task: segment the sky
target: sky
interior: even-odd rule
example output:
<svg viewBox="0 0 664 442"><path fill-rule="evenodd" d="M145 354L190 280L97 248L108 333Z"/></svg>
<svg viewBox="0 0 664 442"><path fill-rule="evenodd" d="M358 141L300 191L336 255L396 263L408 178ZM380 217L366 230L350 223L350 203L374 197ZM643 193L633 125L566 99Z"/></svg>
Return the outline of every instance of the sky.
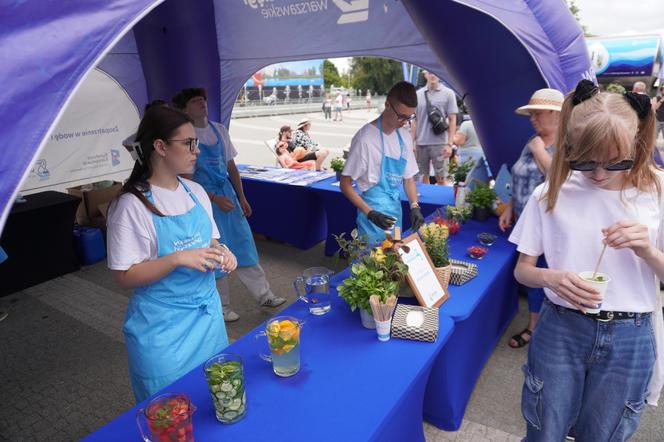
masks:
<svg viewBox="0 0 664 442"><path fill-rule="evenodd" d="M575 4L579 7L581 23L586 26L589 33L600 36L609 36L635 34L664 34L664 0L575 0Z"/></svg>
<svg viewBox="0 0 664 442"><path fill-rule="evenodd" d="M615 0L575 0L576 4L580 10L579 16L582 24L586 26L589 33L599 36L611 36L641 34L658 34L664 36L664 0ZM341 74L349 68L350 58L331 59Z"/></svg>

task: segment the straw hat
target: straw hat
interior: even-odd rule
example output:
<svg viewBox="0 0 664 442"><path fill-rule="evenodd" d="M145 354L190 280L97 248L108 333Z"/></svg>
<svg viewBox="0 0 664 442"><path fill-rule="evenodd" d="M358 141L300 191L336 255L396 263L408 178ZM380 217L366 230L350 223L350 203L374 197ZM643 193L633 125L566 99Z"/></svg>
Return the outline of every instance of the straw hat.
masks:
<svg viewBox="0 0 664 442"><path fill-rule="evenodd" d="M530 110L535 109L560 111L564 100L564 95L559 91L554 89L545 88L536 91L531 97L527 104L516 109L515 112L520 115L528 116Z"/></svg>
<svg viewBox="0 0 664 442"><path fill-rule="evenodd" d="M310 120L306 118L303 118L298 122L297 127L298 130L303 128L306 125L310 123Z"/></svg>

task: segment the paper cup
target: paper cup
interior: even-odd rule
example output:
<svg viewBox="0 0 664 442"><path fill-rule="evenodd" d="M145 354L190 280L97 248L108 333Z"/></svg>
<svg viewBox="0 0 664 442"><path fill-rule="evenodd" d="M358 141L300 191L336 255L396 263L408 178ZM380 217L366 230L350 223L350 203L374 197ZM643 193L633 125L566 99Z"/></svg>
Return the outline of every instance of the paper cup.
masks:
<svg viewBox="0 0 664 442"><path fill-rule="evenodd" d="M591 285L598 290L603 300L603 298L608 286L608 284L612 279L606 274L598 272L596 274L596 279L593 281L593 271L585 271L578 274L583 280ZM587 313L595 314L600 312L602 303L601 301L597 308L590 308L589 305L586 309ZM597 277L603 279L602 281L597 281Z"/></svg>
<svg viewBox="0 0 664 442"><path fill-rule="evenodd" d="M389 340L390 338L391 324L391 320L384 321L380 321L376 320L376 329L379 340L384 342Z"/></svg>

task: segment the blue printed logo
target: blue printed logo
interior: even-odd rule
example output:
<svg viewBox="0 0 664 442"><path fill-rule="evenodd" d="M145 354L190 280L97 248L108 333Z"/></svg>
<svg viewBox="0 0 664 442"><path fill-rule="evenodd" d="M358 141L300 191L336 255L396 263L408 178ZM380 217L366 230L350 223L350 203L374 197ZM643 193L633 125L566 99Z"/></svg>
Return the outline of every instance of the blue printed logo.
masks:
<svg viewBox="0 0 664 442"><path fill-rule="evenodd" d="M120 163L120 151L115 149L111 149L111 156L112 166L118 166Z"/></svg>

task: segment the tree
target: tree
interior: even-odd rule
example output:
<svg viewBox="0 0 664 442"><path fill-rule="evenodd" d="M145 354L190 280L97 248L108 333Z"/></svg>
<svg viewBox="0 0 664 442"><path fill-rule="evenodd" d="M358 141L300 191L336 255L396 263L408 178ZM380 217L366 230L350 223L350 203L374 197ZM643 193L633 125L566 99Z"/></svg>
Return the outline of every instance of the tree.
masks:
<svg viewBox="0 0 664 442"><path fill-rule="evenodd" d="M323 65L323 69L324 87L328 88L333 85L335 86L339 86L342 84L342 80L337 68L332 62L325 58Z"/></svg>
<svg viewBox="0 0 664 442"><path fill-rule="evenodd" d="M567 0L567 4L570 11L576 20L579 24L585 36L587 37L594 36L588 32L588 28L583 24L582 25L581 19L579 13L580 13L580 9L577 4L575 0Z"/></svg>
<svg viewBox="0 0 664 442"><path fill-rule="evenodd" d="M351 62L351 74L353 79L352 84L353 88L365 91L368 89L373 93L386 94L393 85L397 82L403 80L403 70L400 62L390 59L375 57L354 57Z"/></svg>

